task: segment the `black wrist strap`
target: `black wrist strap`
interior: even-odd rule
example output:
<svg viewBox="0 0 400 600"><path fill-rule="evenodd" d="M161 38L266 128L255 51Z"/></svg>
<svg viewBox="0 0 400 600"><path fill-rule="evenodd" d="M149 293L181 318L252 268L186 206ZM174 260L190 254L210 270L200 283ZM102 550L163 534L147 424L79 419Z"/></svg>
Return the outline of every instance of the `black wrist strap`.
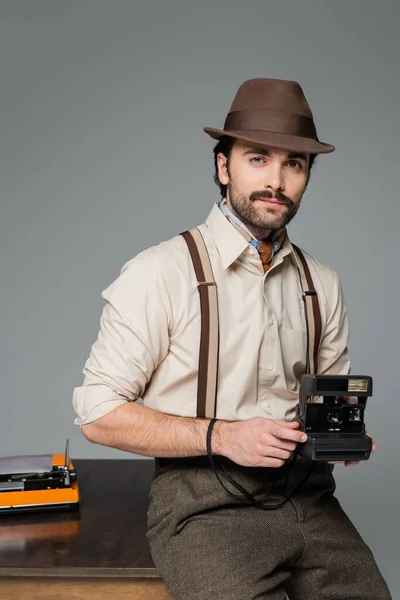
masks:
<svg viewBox="0 0 400 600"><path fill-rule="evenodd" d="M296 490L307 481L310 476L314 466L313 461L305 478L292 491L289 495L280 502L275 504L265 504L259 501L247 490L234 479L228 472L222 462L220 465L223 478L241 493L239 494L234 494L226 487L218 473L211 447L212 432L217 419L215 418L210 420L207 431L206 444L207 455L212 469L223 488L233 497L237 499L243 499L244 496L250 503L268 510L277 509L285 504ZM288 470L295 464L297 456L298 455L294 454L294 460L291 462L286 464L284 468L280 470L279 475L266 485L266 489L270 488L273 484L277 483Z"/></svg>
<svg viewBox="0 0 400 600"><path fill-rule="evenodd" d="M216 418L212 418L209 423L207 431L206 442L207 455L209 459L211 466L214 467L214 461L212 453L211 445L212 431L215 424L217 420Z"/></svg>

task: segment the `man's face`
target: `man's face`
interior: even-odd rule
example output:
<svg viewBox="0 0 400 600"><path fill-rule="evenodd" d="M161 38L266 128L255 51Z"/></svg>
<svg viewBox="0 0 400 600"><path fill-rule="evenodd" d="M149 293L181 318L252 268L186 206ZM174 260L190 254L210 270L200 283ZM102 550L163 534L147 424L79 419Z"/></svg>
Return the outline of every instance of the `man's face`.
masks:
<svg viewBox="0 0 400 600"><path fill-rule="evenodd" d="M296 152L235 140L228 162L223 154L218 154L218 165L220 182L227 185L227 204L234 214L239 217L258 238L265 237L270 231L285 226L296 214L308 181L308 174L309 154Z"/></svg>

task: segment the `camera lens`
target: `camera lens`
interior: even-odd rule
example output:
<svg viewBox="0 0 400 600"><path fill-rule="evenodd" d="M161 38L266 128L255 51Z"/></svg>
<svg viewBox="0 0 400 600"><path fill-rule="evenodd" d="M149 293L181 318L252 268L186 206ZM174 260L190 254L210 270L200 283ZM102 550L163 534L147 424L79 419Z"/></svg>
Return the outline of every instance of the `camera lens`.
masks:
<svg viewBox="0 0 400 600"><path fill-rule="evenodd" d="M327 415L327 422L333 425L340 425L343 421L343 414L341 410L337 411L329 411Z"/></svg>

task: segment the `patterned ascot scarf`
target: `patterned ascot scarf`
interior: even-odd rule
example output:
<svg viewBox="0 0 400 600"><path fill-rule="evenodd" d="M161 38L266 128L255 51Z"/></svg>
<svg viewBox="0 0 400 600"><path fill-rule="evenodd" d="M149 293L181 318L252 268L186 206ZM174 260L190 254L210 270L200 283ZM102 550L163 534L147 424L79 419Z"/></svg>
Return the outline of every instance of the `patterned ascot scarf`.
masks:
<svg viewBox="0 0 400 600"><path fill-rule="evenodd" d="M228 207L227 204L226 198L222 198L218 205L220 209L227 219L245 238L248 242L258 250L262 264L263 264L264 272L268 271L274 264L274 258L276 254L282 246L286 236L286 229L285 227L278 229L272 231L269 237L264 240L257 240L249 230L232 212Z"/></svg>

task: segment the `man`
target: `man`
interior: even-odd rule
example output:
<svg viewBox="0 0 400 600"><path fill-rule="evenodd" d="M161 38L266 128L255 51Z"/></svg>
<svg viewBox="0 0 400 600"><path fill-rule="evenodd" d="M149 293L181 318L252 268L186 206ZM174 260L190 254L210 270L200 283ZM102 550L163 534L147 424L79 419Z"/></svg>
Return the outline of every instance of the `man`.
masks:
<svg viewBox="0 0 400 600"><path fill-rule="evenodd" d="M316 154L332 152L335 148L318 140L310 108L298 83L271 79L253 79L240 86L222 130L206 128L206 132L219 141L215 149L216 179L222 192L222 200L215 204L205 224L197 228L212 265L206 282L197 280L186 237L179 236L141 253L124 267L120 277L102 294L106 301L99 336L84 367L85 383L74 391L74 405L83 434L92 442L158 458L150 496L148 536L155 565L176 600L245 600L256 599L283 600L287 592L291 600L385 600L391 597L370 552L334 498L333 465L296 458L295 447L307 438L293 419L301 379L306 371L307 355L306 321L299 274L302 270L285 228L298 210ZM305 253L305 257L318 297L322 331L316 354L319 373L349 374L347 317L338 278L334 272ZM213 316L211 303L205 317L199 307L211 288L217 290L218 314ZM207 408L207 391L212 383L212 371L216 378L215 407ZM210 344L219 330L219 347L203 355L205 337ZM141 397L144 405L134 402Z"/></svg>

